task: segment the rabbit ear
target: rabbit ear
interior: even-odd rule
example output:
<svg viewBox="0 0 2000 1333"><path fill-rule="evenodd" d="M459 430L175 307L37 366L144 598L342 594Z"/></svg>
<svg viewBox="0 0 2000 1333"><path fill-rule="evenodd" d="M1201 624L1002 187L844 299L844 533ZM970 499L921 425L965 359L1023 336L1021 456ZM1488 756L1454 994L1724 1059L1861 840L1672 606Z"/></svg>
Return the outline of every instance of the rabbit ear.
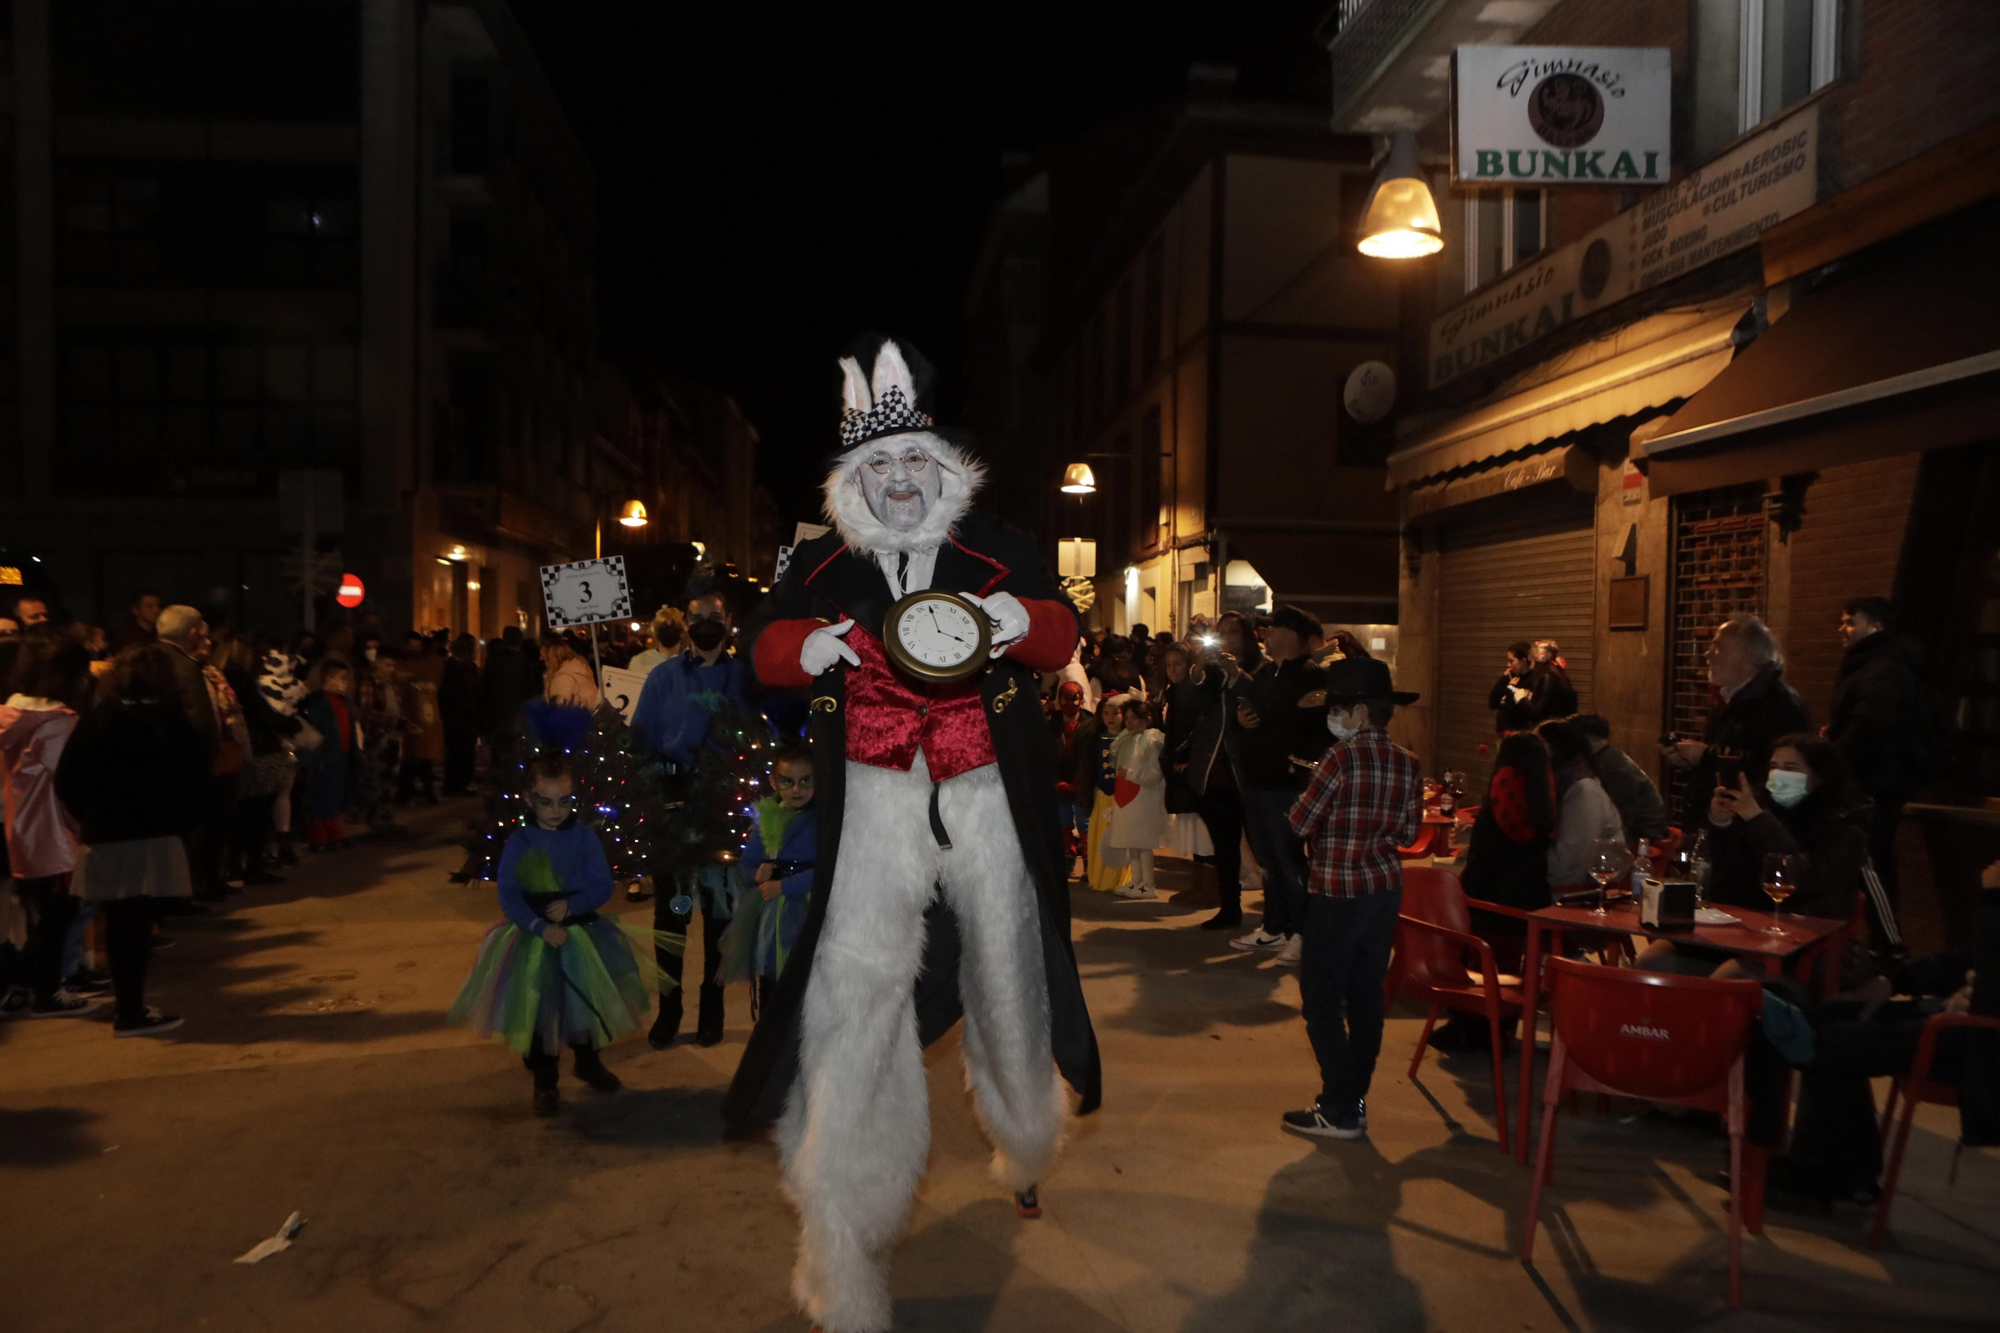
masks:
<svg viewBox="0 0 2000 1333"><path fill-rule="evenodd" d="M868 383L857 361L851 357L842 357L839 362L843 375L842 404L845 410L865 413L873 407L873 400Z"/></svg>
<svg viewBox="0 0 2000 1333"><path fill-rule="evenodd" d="M890 387L899 388L907 405L915 407L917 400L912 374L897 344L890 340L884 340L874 363L872 386L875 399L879 401Z"/></svg>

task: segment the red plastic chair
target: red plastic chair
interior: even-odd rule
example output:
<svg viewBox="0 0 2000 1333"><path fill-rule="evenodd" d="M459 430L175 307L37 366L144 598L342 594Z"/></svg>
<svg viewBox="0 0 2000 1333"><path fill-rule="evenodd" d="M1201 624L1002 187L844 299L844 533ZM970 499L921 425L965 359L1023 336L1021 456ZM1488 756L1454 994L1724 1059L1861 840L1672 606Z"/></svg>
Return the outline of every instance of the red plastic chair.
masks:
<svg viewBox="0 0 2000 1333"><path fill-rule="evenodd" d="M1724 1113L1729 1127L1732 1192L1729 1222L1728 1306L1740 1305L1741 1238L1745 1209L1744 1141L1745 1104L1743 1054L1752 1022L1761 1011L1762 991L1758 981L1647 973L1553 958L1548 965L1553 1044L1544 1093L1544 1112L1520 1258L1531 1263L1542 1193L1552 1171L1554 1130L1561 1096L1571 1089L1644 1099Z"/></svg>
<svg viewBox="0 0 2000 1333"><path fill-rule="evenodd" d="M1492 945L1471 932L1470 911L1475 908L1525 920L1526 913L1514 908L1467 899L1455 873L1428 867L1405 867L1402 906L1387 999L1400 990L1430 1009L1407 1074L1415 1079L1441 1009L1486 1015L1492 1051L1496 1128L1502 1153L1513 1151L1507 1122L1501 1018L1521 1015L1525 997L1517 978L1504 984L1498 974ZM1465 950L1475 950L1481 967L1477 975L1466 967Z"/></svg>
<svg viewBox="0 0 2000 1333"><path fill-rule="evenodd" d="M1959 1105L1959 1085L1930 1078L1938 1038L1944 1031L1981 1029L2000 1031L2000 1018L1965 1014L1944 1013L1930 1016L1922 1030L1910 1070L1892 1081L1882 1120L1885 1136L1892 1120L1897 1121L1885 1169L1881 1193L1868 1242L1871 1249L1881 1249L1886 1242L1889 1217L1916 1105L1926 1103L1955 1107ZM1901 1116L1897 1118L1897 1101L1902 1098Z"/></svg>
<svg viewBox="0 0 2000 1333"><path fill-rule="evenodd" d="M1433 824L1423 824L1420 829L1415 842L1408 846L1398 848L1399 856L1406 860L1427 858L1435 854L1440 831L1450 826Z"/></svg>

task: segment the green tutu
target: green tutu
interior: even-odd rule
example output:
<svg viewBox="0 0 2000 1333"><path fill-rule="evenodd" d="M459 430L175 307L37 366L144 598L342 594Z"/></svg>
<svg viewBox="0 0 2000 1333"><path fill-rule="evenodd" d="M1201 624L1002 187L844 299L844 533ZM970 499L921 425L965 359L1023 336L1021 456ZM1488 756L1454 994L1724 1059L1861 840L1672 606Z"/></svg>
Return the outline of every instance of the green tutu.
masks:
<svg viewBox="0 0 2000 1333"><path fill-rule="evenodd" d="M565 923L567 940L558 948L504 920L487 933L474 966L449 1013L450 1021L502 1042L524 1056L539 1037L544 1052L559 1052L564 1045L600 1048L645 1024L654 993L678 984L650 961L653 947L682 951L684 936L625 925L609 916L593 916L579 923Z"/></svg>

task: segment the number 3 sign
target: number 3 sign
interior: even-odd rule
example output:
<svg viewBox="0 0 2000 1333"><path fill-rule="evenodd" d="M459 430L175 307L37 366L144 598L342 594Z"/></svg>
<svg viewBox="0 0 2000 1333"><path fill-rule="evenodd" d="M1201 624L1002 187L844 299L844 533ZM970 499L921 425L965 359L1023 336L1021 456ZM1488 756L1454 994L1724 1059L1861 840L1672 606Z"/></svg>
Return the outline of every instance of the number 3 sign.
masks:
<svg viewBox="0 0 2000 1333"><path fill-rule="evenodd" d="M559 629L605 621L631 619L631 603L623 555L608 558L580 561L540 568L546 619L550 627Z"/></svg>

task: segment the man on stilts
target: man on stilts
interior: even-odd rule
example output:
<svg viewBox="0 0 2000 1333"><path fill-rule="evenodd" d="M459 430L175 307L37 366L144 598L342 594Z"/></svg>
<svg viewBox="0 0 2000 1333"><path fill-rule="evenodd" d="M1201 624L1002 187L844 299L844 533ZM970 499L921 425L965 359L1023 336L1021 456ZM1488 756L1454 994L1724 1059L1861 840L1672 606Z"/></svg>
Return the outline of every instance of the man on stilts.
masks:
<svg viewBox="0 0 2000 1333"><path fill-rule="evenodd" d="M1054 1157L1068 1108L1063 1081L1076 1091L1080 1115L1099 1103L1099 1060L1071 949L1064 856L1053 805L1052 752L1039 700L1037 674L1065 666L1077 641L1077 616L1026 537L968 509L984 469L919 409L920 386L902 349L882 339L859 360L844 359L842 451L824 485L831 532L796 549L783 579L745 628L745 652L767 687L809 687L821 834L809 918L730 1089L723 1113L736 1134L777 1120L785 1182L802 1218L793 1293L824 1333L878 1333L891 1325L887 1264L926 1162L930 1128L921 1049L962 1018L967 1081L994 1152L993 1169L1025 1217L1039 1214L1035 1185ZM909 593L953 592L991 627L975 672L947 683L915 674L889 614Z"/></svg>

